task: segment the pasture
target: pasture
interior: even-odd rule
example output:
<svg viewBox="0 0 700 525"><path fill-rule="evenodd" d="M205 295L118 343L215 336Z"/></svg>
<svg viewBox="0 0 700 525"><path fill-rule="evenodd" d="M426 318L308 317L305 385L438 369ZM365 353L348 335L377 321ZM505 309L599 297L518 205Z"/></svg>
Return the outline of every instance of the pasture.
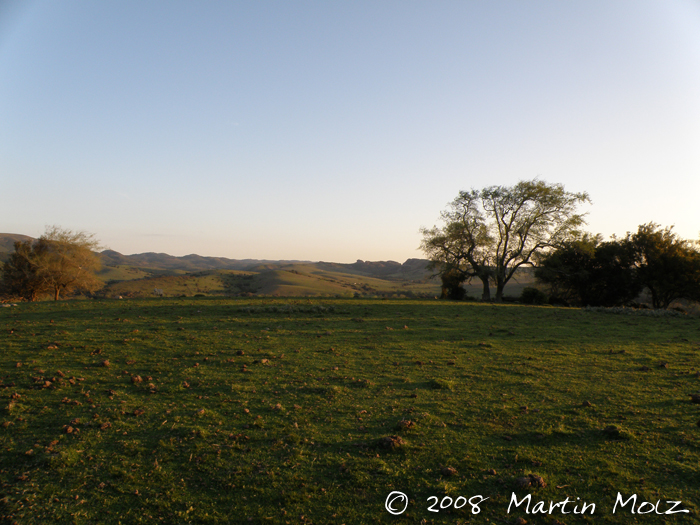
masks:
<svg viewBox="0 0 700 525"><path fill-rule="evenodd" d="M404 523L531 523L700 523L700 403L692 403L690 393L700 393L700 322L697 317L656 317L590 312L577 309L418 300L203 298L98 300L28 303L0 309L0 484L0 522L24 524L233 523L328 524ZM390 492L401 491L410 498L405 513L393 516L384 507ZM636 493L635 511L645 511L660 502L649 515L632 514L631 503L613 512L618 492L626 500ZM535 502L562 503L567 497L570 505L535 515ZM531 493L531 505L508 509L513 493L520 500ZM657 515L670 510L675 500L689 513ZM488 499L475 506L465 501L477 495ZM595 511L581 514L582 503L595 504Z"/></svg>

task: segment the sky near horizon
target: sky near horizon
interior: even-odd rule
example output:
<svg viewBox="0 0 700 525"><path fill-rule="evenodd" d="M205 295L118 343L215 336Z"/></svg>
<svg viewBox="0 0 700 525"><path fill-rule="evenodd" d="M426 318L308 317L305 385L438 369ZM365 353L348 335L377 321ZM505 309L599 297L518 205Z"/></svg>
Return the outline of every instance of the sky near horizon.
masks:
<svg viewBox="0 0 700 525"><path fill-rule="evenodd" d="M584 207L590 232L622 235L649 221L674 228L683 238L700 238L700 7L698 0L484 1L299 1L271 2L124 0L0 0L0 232L39 236L49 224L94 233L104 246L126 254L150 251L236 258L342 261L421 258L419 229L437 224L440 213L459 191L537 178L590 194L593 204Z"/></svg>

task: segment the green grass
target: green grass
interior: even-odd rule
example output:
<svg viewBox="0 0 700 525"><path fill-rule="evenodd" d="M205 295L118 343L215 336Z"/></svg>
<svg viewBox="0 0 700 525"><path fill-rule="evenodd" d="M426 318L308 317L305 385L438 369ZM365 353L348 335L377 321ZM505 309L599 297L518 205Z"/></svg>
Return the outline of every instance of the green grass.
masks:
<svg viewBox="0 0 700 525"><path fill-rule="evenodd" d="M0 309L0 445L1 521L8 523L288 523L292 524L445 523L511 523L519 516L531 523L700 523L700 404L691 403L689 393L700 391L700 323L697 318L648 318L560 308L431 301L335 299L239 299L189 298L47 302ZM507 509L513 491L521 498L531 492L534 501L578 500L596 504L595 515L537 516ZM617 493L653 502L679 500L689 515L642 516L612 511ZM469 497L479 494L489 498L476 516L466 507L429 513L430 497ZM395 490L407 493L411 500L406 514L392 517L383 507L387 495ZM546 487L518 488L517 479L531 474L543 477Z"/></svg>

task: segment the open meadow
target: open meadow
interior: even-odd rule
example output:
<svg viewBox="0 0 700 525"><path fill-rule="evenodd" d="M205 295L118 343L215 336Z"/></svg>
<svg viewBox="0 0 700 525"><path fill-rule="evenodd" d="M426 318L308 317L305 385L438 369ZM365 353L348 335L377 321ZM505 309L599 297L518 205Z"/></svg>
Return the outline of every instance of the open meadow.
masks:
<svg viewBox="0 0 700 525"><path fill-rule="evenodd" d="M700 405L688 394L700 392L700 321L697 317L624 315L578 309L423 300L246 298L189 297L178 299L91 300L27 303L0 309L0 448L0 522L23 524L239 523L322 524L413 523L531 523L700 523ZM394 490L408 495L406 512L393 516L384 505L399 512L406 503ZM618 492L628 504L616 506ZM521 505L510 505L514 493Z"/></svg>

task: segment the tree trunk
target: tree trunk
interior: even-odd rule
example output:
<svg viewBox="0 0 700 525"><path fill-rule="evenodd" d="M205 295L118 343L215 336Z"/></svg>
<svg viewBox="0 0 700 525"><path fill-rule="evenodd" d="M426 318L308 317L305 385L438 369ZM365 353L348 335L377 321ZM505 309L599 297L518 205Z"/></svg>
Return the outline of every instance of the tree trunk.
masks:
<svg viewBox="0 0 700 525"><path fill-rule="evenodd" d="M54 299L55 301L59 300L60 289L59 287L55 287L55 292Z"/></svg>
<svg viewBox="0 0 700 525"><path fill-rule="evenodd" d="M487 276L486 278L481 277L480 278L482 281L483 286L482 297L482 301L485 302L490 302L491 300L489 284L489 280Z"/></svg>
<svg viewBox="0 0 700 525"><path fill-rule="evenodd" d="M503 302L503 293L505 285L505 282L499 277L497 277L496 286L496 292L495 303L499 303Z"/></svg>

